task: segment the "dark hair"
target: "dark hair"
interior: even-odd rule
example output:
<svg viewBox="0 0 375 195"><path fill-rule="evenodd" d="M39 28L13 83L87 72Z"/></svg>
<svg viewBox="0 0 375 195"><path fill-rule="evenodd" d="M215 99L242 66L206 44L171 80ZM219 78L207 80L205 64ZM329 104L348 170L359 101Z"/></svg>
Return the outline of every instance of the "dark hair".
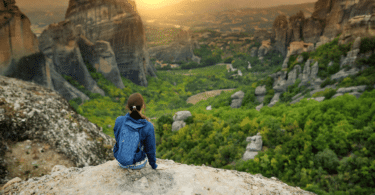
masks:
<svg viewBox="0 0 375 195"><path fill-rule="evenodd" d="M144 104L145 110L146 108L146 107L144 103L144 100L141 94L139 93L135 93L131 95L130 95L127 102L126 108L130 110L129 113L132 118L137 119L145 119L148 121L150 121L146 116L140 113L140 111ZM137 106L136 107L134 110L133 106Z"/></svg>

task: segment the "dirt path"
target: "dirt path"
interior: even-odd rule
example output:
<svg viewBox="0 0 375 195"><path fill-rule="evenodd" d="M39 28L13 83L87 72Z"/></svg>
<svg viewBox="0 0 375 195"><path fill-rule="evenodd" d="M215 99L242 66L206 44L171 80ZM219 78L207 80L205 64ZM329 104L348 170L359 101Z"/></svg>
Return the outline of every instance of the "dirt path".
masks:
<svg viewBox="0 0 375 195"><path fill-rule="evenodd" d="M210 97L211 97L215 96L220 95L221 91L232 91L235 89L222 89L220 90L215 90L203 92L192 96L187 99L187 103L190 103L195 104L200 101L203 100L205 100L209 98Z"/></svg>

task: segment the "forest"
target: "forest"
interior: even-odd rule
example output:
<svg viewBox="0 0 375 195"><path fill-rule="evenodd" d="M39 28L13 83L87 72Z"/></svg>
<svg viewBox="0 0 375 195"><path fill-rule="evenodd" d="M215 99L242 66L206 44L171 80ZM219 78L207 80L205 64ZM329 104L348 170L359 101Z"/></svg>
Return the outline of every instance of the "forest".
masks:
<svg viewBox="0 0 375 195"><path fill-rule="evenodd" d="M304 99L297 103L290 105L291 97L302 91L306 98L311 96L305 86L298 87L299 80L285 92L273 107L264 106L260 111L254 109L259 104L254 93L257 86L266 85L267 93L263 103L269 103L274 93L272 88L273 78L266 76L280 70L283 60L277 52L271 52L261 61L247 53L232 51L232 56L223 59L223 53L217 48L205 45L193 52L202 58L202 64L196 64L192 62L182 63L180 68L163 70L158 68L157 78L147 77L148 87L138 86L122 76L125 89L118 89L108 81L89 64L86 64L92 76L106 93L104 97L86 90L70 77L64 76L68 81L90 97L89 101L83 102L78 98L69 102L77 112L102 128L105 133L113 137L113 128L115 120L118 116L127 114L125 107L128 96L134 93L142 93L146 103L146 109L143 113L149 118L154 125L157 149L156 158L170 159L183 164L205 165L217 168L237 170L254 174L259 173L266 177L275 177L286 183L320 195L331 194L370 194L375 192L375 91L373 87L375 83L375 53L366 59L358 59L356 65L363 69L356 75L333 81L328 77L340 70L338 64L341 55L346 55L352 43L345 45L338 45L338 39L321 46L311 53L303 53L304 62L309 58L319 62L318 76L323 79L327 78L321 86L336 83L341 87L364 85L369 86L360 98L346 94L332 99L335 90L328 90L315 94L314 97L323 96L327 98L322 102ZM246 137L255 135L260 131L263 142L263 148L254 159L245 161L241 160L247 146ZM230 88L237 88L230 92L223 92L219 95L199 102L195 105L186 103L187 98L200 92ZM186 126L177 131L171 132L174 112L189 110L193 115L185 120ZM241 89L245 94L241 107L235 110L230 107L231 95ZM364 53L375 50L375 37L363 38L359 53ZM233 76L234 72L227 72L226 66L215 65L220 62L232 63L233 67L242 70L243 76ZM291 56L286 71L290 71L296 64L296 56ZM212 110L205 110L208 105L212 105ZM253 66L247 70L248 61ZM335 64L328 67L330 60Z"/></svg>

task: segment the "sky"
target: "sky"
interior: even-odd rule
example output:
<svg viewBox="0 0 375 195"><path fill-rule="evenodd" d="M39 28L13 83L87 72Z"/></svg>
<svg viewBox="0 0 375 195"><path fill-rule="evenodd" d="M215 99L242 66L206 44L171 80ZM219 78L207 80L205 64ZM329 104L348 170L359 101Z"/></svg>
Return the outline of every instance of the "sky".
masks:
<svg viewBox="0 0 375 195"><path fill-rule="evenodd" d="M22 10L22 8L27 9L36 9L40 8L41 9L45 9L51 6L63 6L67 7L69 2L69 0L59 0L55 1L51 0L16 0L16 5L18 5ZM146 10L149 9L154 9L161 8L161 7L173 4L174 4L179 2L183 0L135 0L136 4L139 10L140 9ZM317 0L300 0L300 3L314 2ZM283 2L287 3L290 0L275 0L275 2L279 2L277 3ZM193 1L203 1L201 0L190 0Z"/></svg>

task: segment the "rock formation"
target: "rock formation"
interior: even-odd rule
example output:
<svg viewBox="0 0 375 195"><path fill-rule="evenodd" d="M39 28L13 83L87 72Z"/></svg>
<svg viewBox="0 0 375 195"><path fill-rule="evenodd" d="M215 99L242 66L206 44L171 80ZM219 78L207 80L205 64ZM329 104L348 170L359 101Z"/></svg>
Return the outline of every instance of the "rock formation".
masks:
<svg viewBox="0 0 375 195"><path fill-rule="evenodd" d="M230 108L240 108L242 103L242 101L244 97L245 93L243 91L239 91L237 92L232 95L231 94L232 101L230 106L232 107Z"/></svg>
<svg viewBox="0 0 375 195"><path fill-rule="evenodd" d="M191 32L187 31L181 29L176 38L171 44L167 45L153 47L148 50L149 53L151 58L156 58L154 59L161 60L171 62L187 61L192 60L198 63L200 62L200 58L194 55L193 50L199 47L199 44L197 44L197 41L192 39L191 36Z"/></svg>
<svg viewBox="0 0 375 195"><path fill-rule="evenodd" d="M106 194L116 194L133 195L140 194L161 195L184 194L184 195L199 194L213 195L220 194L270 194L313 195L314 193L302 190L298 187L289 186L274 177L266 178L259 174L254 175L244 172L240 172L233 170L226 170L204 166L189 165L177 163L172 160L157 159L158 169L153 170L147 162L144 169L136 170L124 169L118 166L117 162L113 160L100 165L81 168L72 167L71 169L60 165L55 166L49 175L32 178L27 181L22 181L18 178L15 178L3 186L4 194Z"/></svg>
<svg viewBox="0 0 375 195"><path fill-rule="evenodd" d="M15 4L15 0L0 0L0 75L5 75L9 74L9 69L16 64L22 57L37 53L39 51L38 46L38 41L36 37L32 32L30 28L31 24L27 16L22 13Z"/></svg>
<svg viewBox="0 0 375 195"><path fill-rule="evenodd" d="M178 113L177 111L173 117L174 123L173 121L172 127L172 131L177 131L187 125L186 124L184 121L186 119L191 116L193 115L189 112L191 111L179 111Z"/></svg>
<svg viewBox="0 0 375 195"><path fill-rule="evenodd" d="M103 90L98 87L95 81L91 76L82 58L80 50L77 43L80 38L76 29L70 21L63 21L57 24L52 24L48 26L48 28L43 31L39 38L39 47L41 51L44 55L47 61L51 61L52 63L50 68L56 70L57 73L64 75L70 76L77 81L87 89L93 93L98 93L102 95L105 95Z"/></svg>
<svg viewBox="0 0 375 195"><path fill-rule="evenodd" d="M257 135L251 137L247 137L246 140L247 142L251 142L247 145L246 150L246 152L244 154L242 158L244 160L254 159L254 157L259 153L257 152L262 150L262 146L263 142L262 141L262 137L258 131Z"/></svg>
<svg viewBox="0 0 375 195"><path fill-rule="evenodd" d="M73 162L78 167L101 164L108 160L113 159L112 147L115 140L102 132L100 128L75 112L67 101L59 94L52 90L30 82L26 82L18 79L0 76L0 129L1 133L0 140L0 145L2 149L8 140L15 142L37 139L48 144ZM6 174L6 166L0 162L0 179L2 184L5 180ZM0 160L4 155L3 150L0 151Z"/></svg>
<svg viewBox="0 0 375 195"><path fill-rule="evenodd" d="M374 14L375 4L374 0L363 0L359 1L347 0L318 0L315 4L314 12L310 18L304 18L303 13L300 12L287 19L286 15L280 15L276 17L272 29L272 39L275 44L277 50L281 52L286 57L286 48L290 42L302 40L307 43L318 43L322 36L329 40L335 37L342 32L341 38L342 40L347 39L346 42L354 40L357 36L363 36L374 35L375 29L375 18Z"/></svg>
<svg viewBox="0 0 375 195"><path fill-rule="evenodd" d="M96 1L90 0L70 0L68 8L66 12L65 18L70 20L75 25L81 25L83 34L92 42L95 43L96 41L101 40L109 42L113 49L120 74L139 85L147 86L146 74L156 76L152 67L149 62L149 56L146 49L145 34L142 21L136 10L135 2L131 0L117 1L119 0L100 0Z"/></svg>

